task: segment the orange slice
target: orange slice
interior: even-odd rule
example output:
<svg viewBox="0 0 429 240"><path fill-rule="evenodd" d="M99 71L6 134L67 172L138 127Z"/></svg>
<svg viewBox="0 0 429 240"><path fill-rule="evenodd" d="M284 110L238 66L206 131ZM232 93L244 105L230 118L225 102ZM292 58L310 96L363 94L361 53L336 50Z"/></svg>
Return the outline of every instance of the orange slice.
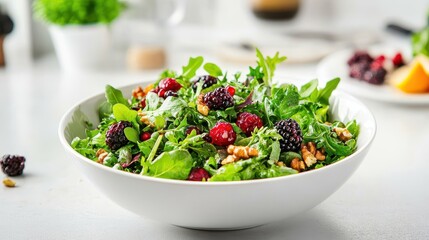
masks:
<svg viewBox="0 0 429 240"><path fill-rule="evenodd" d="M416 58L410 66L406 66L399 69L392 74L390 81L400 90L407 93L425 93L429 92L429 69L424 69L427 65L426 60L422 58Z"/></svg>

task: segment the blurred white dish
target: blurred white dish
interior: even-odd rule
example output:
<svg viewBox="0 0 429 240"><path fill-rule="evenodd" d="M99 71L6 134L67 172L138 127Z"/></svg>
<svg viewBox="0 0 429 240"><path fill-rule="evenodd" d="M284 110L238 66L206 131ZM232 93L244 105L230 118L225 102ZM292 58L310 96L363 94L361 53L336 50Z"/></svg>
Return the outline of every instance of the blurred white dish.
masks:
<svg viewBox="0 0 429 240"><path fill-rule="evenodd" d="M340 77L341 81L338 88L358 97L366 98L377 101L393 103L417 105L425 105L429 104L429 94L406 94L387 84L380 85L372 85L360 80L349 77L349 67L347 64L348 59L351 57L356 49L346 49L333 53L322 60L318 65L317 72L318 77L321 82L325 82L336 77ZM374 46L367 49L371 56L382 54L388 57L393 55L399 51L405 56L410 56L409 51L396 47L384 46L378 45L380 46Z"/></svg>
<svg viewBox="0 0 429 240"><path fill-rule="evenodd" d="M373 115L361 102L346 94L336 92L331 99L331 113L333 118L346 122L355 118L360 125L360 134L358 138L358 147L356 152L342 160L329 166L303 173L282 177L258 180L229 182L197 182L163 179L124 172L107 167L84 157L70 147L70 142L76 136L83 137L87 120L95 126L99 123L97 108L104 99L103 93L94 96L82 101L70 109L61 120L59 128L59 139L73 162L77 165L85 176L105 195L120 206L138 215L171 224L189 228L216 230L248 228L291 217L312 208L320 203L337 190L350 177L360 164L366 155L375 136L376 124ZM135 84L120 88L127 97L138 84Z"/></svg>

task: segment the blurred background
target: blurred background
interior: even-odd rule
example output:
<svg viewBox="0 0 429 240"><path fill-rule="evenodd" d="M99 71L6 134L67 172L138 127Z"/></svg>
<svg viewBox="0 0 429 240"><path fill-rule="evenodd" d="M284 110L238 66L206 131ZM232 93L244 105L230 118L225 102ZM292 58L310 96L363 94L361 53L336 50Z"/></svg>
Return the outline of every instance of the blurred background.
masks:
<svg viewBox="0 0 429 240"><path fill-rule="evenodd" d="M332 52L345 47L362 47L382 41L390 41L405 45L409 36L386 30L386 26L391 22L411 30L421 29L426 23L426 10L429 6L427 0L402 1L398 0L376 0L372 1L350 0L220 0L213 1L191 0L123 0L124 8L109 24L107 33L87 36L90 40L82 40L83 36L65 37L73 43L65 43L63 34L71 34L49 29L56 27L62 28L70 24L59 25L37 16L37 11L33 11L33 2L29 0L0 0L1 12L10 16L14 24L14 30L4 38L4 53L8 69L39 66L59 70L58 58L69 58L69 60L60 60L62 68L69 72L74 72L82 70L80 66L69 67L84 59L108 50L109 56L103 56L105 62L104 69L96 67L89 70L120 71L159 69L184 64L189 56L195 54L207 56L221 62L239 65L245 65L250 62L254 62L254 52L253 47L257 46L269 54L278 50L289 57L288 63L313 63ZM105 45L104 49L92 47L83 51L82 56L67 48L78 48L93 41L95 45ZM39 2L52 5L67 1L45 1ZM74 56L65 56L67 51L74 52ZM157 60L148 64L147 58ZM54 48L55 41L60 42L56 45L57 55ZM113 1L105 1L105 5L109 5ZM69 9L75 8L78 1L69 1L77 3ZM60 9L59 12L68 10Z"/></svg>

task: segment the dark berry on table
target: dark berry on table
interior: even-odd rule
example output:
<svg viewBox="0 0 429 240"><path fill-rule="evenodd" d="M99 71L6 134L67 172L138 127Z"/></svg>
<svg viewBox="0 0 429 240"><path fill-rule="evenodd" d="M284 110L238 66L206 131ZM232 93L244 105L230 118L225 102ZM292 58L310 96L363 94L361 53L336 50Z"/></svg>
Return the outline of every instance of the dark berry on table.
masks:
<svg viewBox="0 0 429 240"><path fill-rule="evenodd" d="M189 175L187 180L192 181L205 181L209 179L210 178L210 174L203 168L200 167L196 167L192 169Z"/></svg>
<svg viewBox="0 0 429 240"><path fill-rule="evenodd" d="M263 127L263 122L260 117L255 114L250 113L246 112L243 112L238 115L236 123L239 128L247 135L245 136L251 136L252 133L256 127L259 129Z"/></svg>
<svg viewBox="0 0 429 240"><path fill-rule="evenodd" d="M227 89L223 87L219 87L214 90L214 91L206 93L203 98L204 101L210 109L217 110L224 110L229 107L232 107L234 104L234 100L233 98L227 90Z"/></svg>
<svg viewBox="0 0 429 240"><path fill-rule="evenodd" d="M140 139L141 141L145 141L151 138L152 133L148 132L142 132L140 135Z"/></svg>
<svg viewBox="0 0 429 240"><path fill-rule="evenodd" d="M234 96L235 92L235 88L231 86L227 86L226 88L228 92L231 96Z"/></svg>
<svg viewBox="0 0 429 240"><path fill-rule="evenodd" d="M370 66L370 63L366 62L362 62L358 63L355 63L350 66L350 70L349 75L350 77L358 79L363 80L363 76L366 71L369 70Z"/></svg>
<svg viewBox="0 0 429 240"><path fill-rule="evenodd" d="M191 125L192 126L188 126L186 129L185 134L187 135L191 134L192 131L195 130L197 135L201 134L201 132L199 128L197 126Z"/></svg>
<svg viewBox="0 0 429 240"><path fill-rule="evenodd" d="M172 78L168 78L161 80L158 86L159 86L160 89L164 89L166 91L170 91L177 92L182 86L176 80Z"/></svg>
<svg viewBox="0 0 429 240"><path fill-rule="evenodd" d="M380 55L376 57L373 62L378 62L382 64L382 62L383 64L385 60L385 56L384 55Z"/></svg>
<svg viewBox="0 0 429 240"><path fill-rule="evenodd" d="M126 137L124 131L125 127L132 127L131 123L127 121L121 121L119 122L114 124L110 126L106 133L106 143L112 150L116 150L127 144L129 141Z"/></svg>
<svg viewBox="0 0 429 240"><path fill-rule="evenodd" d="M202 75L204 76L200 76L192 83L192 87L195 92L196 90L199 82L203 82L202 86L202 90L203 89L207 88L217 83L218 79L218 78L208 75Z"/></svg>
<svg viewBox="0 0 429 240"><path fill-rule="evenodd" d="M363 80L371 84L379 85L384 83L385 77L387 73L387 72L384 68L380 67L381 68L373 68L365 72L364 77L363 75Z"/></svg>
<svg viewBox="0 0 429 240"><path fill-rule="evenodd" d="M356 51L353 55L348 61L348 65L350 66L356 63L363 62L371 63L373 60L373 58L367 53L369 52L363 51Z"/></svg>
<svg viewBox="0 0 429 240"><path fill-rule="evenodd" d="M164 97L166 98L170 96L175 97L179 96L178 95L177 92L170 90L169 90L165 92Z"/></svg>
<svg viewBox="0 0 429 240"><path fill-rule="evenodd" d="M298 152L301 146L302 140L302 134L301 129L299 125L295 120L291 119L288 119L279 121L275 124L275 128L280 135L284 138L280 141L281 152L286 152L291 151Z"/></svg>
<svg viewBox="0 0 429 240"><path fill-rule="evenodd" d="M26 161L25 157L17 155L5 155L0 159L0 163L2 170L6 175L11 176L17 176L22 175L25 165L25 161Z"/></svg>
<svg viewBox="0 0 429 240"><path fill-rule="evenodd" d="M236 134L231 124L227 122L221 122L223 121L219 122L210 130L209 135L211 139L211 143L220 146L227 146L234 143L236 139Z"/></svg>
<svg viewBox="0 0 429 240"><path fill-rule="evenodd" d="M392 62L395 68L398 68L406 64L404 63L406 62L404 62L402 54L398 52L394 57L393 56Z"/></svg>

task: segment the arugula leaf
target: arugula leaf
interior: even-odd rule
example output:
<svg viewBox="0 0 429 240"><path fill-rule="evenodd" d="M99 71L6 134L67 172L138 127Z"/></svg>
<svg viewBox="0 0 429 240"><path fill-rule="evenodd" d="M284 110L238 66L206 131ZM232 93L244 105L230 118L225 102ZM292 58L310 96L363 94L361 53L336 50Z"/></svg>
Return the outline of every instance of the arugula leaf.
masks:
<svg viewBox="0 0 429 240"><path fill-rule="evenodd" d="M164 152L157 157L152 163L149 167L149 169L146 175L162 178L183 180L187 179L188 176L193 166L193 161L191 155L187 150L182 149L179 149L167 152Z"/></svg>
<svg viewBox="0 0 429 240"><path fill-rule="evenodd" d="M429 27L426 27L426 28L412 35L411 42L412 40L412 48L413 56L415 56L421 54L426 56L429 57Z"/></svg>
<svg viewBox="0 0 429 240"><path fill-rule="evenodd" d="M332 93L337 87L340 81L340 78L336 78L327 82L324 88L319 91L319 94L318 99L320 103L328 105L329 103L329 99Z"/></svg>
<svg viewBox="0 0 429 240"><path fill-rule="evenodd" d="M209 75L216 77L222 76L223 75L222 71L216 64L212 63L206 63L204 66L204 68Z"/></svg>
<svg viewBox="0 0 429 240"><path fill-rule="evenodd" d="M267 56L265 59L263 55L258 48L257 50L256 48L256 53L258 61L257 60L258 65L262 68L263 75L264 73L263 79L266 86L270 86L272 82L277 65L281 63L287 59L285 56L280 57L278 52L272 57Z"/></svg>
<svg viewBox="0 0 429 240"><path fill-rule="evenodd" d="M315 91L317 91L318 81L319 80L315 79L301 86L301 88L299 92L299 94L301 97L302 98L307 98Z"/></svg>
<svg viewBox="0 0 429 240"><path fill-rule="evenodd" d="M100 120L106 117L107 117L112 114L112 104L106 101L101 104L100 105L98 109L99 118Z"/></svg>
<svg viewBox="0 0 429 240"><path fill-rule="evenodd" d="M112 106L118 103L122 104L126 106L130 106L129 105L128 101L124 98L122 92L119 90L109 85L106 85L105 90L105 96L107 100Z"/></svg>
<svg viewBox="0 0 429 240"><path fill-rule="evenodd" d="M191 57L189 60L188 65L182 67L182 76L185 78L189 79L193 78L196 74L196 71L200 68L203 63L204 60L203 57L199 56L194 58Z"/></svg>

